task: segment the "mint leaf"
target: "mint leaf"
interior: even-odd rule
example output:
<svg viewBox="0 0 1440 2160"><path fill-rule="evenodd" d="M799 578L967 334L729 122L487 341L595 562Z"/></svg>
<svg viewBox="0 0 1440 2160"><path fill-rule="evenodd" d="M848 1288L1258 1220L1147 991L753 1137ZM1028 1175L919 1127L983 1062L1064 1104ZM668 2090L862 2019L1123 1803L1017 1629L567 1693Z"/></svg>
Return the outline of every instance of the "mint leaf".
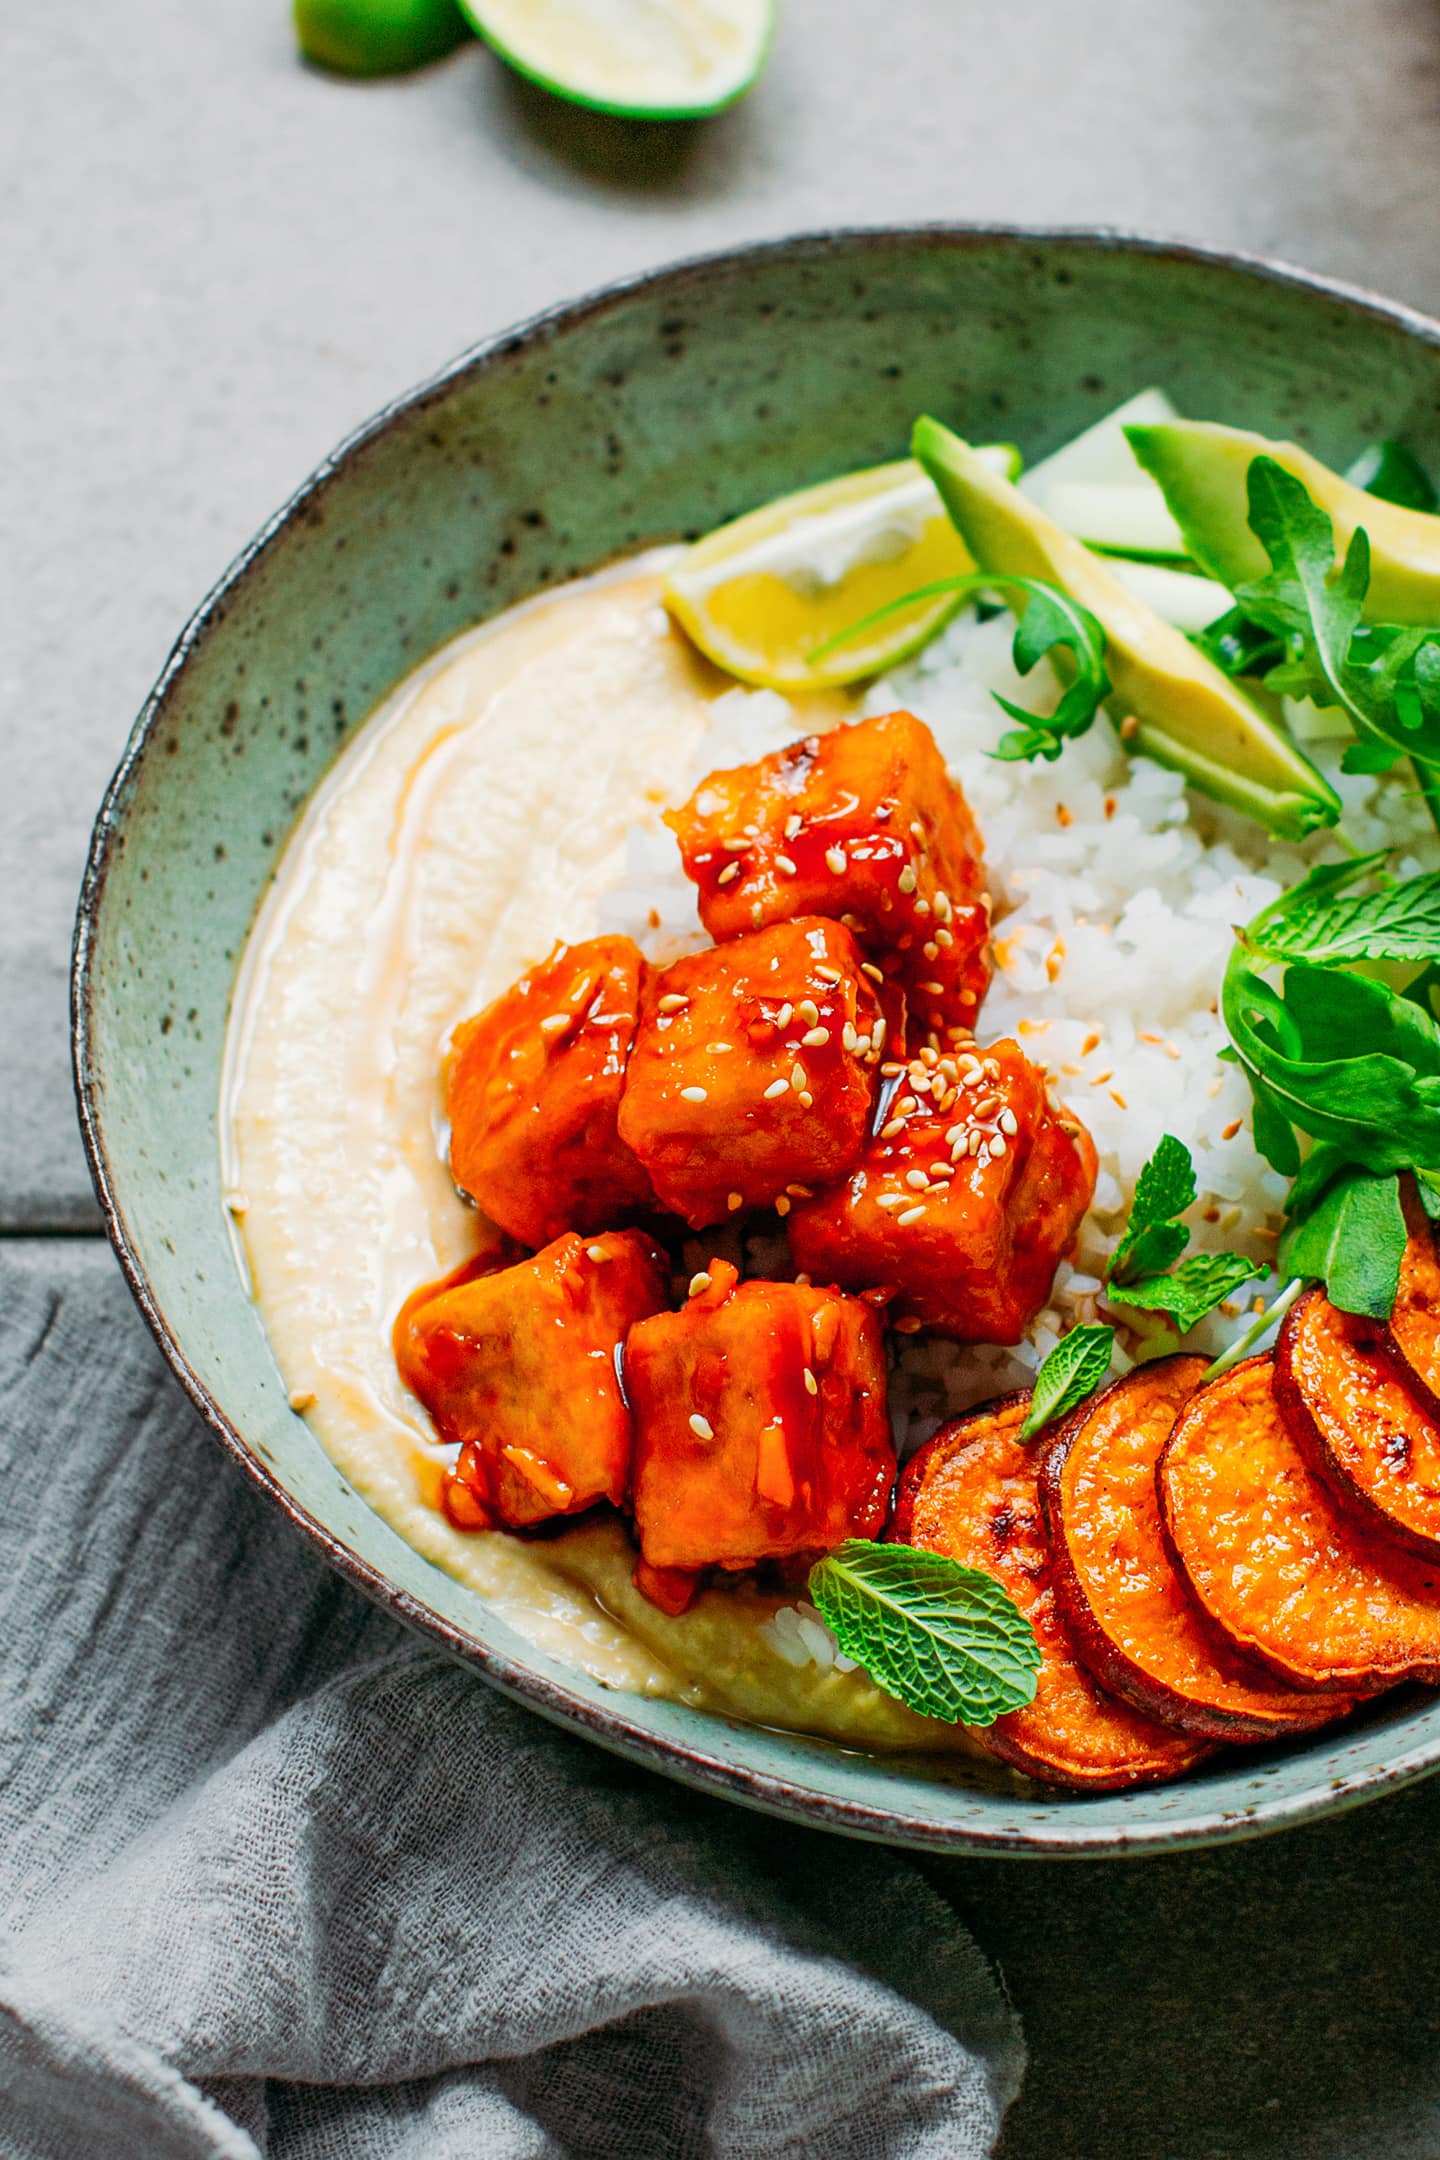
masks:
<svg viewBox="0 0 1440 2160"><path fill-rule="evenodd" d="M1044 1361L1036 1377L1030 1409L1021 1427L1019 1438L1026 1442L1043 1428L1067 1414L1103 1383L1110 1369L1115 1331L1108 1326L1090 1325L1075 1328L1060 1341Z"/></svg>
<svg viewBox="0 0 1440 2160"><path fill-rule="evenodd" d="M1244 1282L1265 1272L1263 1265L1235 1253L1196 1253L1172 1272L1109 1293L1113 1303L1166 1313L1171 1319L1178 1334L1185 1334Z"/></svg>
<svg viewBox="0 0 1440 2160"><path fill-rule="evenodd" d="M1309 1213L1289 1226L1280 1242L1276 1263L1282 1272L1323 1282L1331 1302L1345 1311L1381 1320L1389 1318L1395 1301L1407 1236L1396 1175L1376 1176L1356 1168L1332 1182Z"/></svg>
<svg viewBox="0 0 1440 2160"><path fill-rule="evenodd" d="M1246 931L1246 941L1273 957L1331 964L1367 959L1428 960L1440 954L1440 874L1430 873L1388 883L1378 891L1362 895L1349 894L1346 888L1380 872L1386 857L1383 852L1314 871Z"/></svg>
<svg viewBox="0 0 1440 2160"><path fill-rule="evenodd" d="M1033 1629L999 1582L946 1556L903 1545L849 1539L817 1563L809 1576L809 1595L845 1655L863 1667L882 1688L920 1714L949 1722L983 1726L1033 1700L1041 1657Z"/></svg>
<svg viewBox="0 0 1440 2160"><path fill-rule="evenodd" d="M1108 1278L1112 1283L1128 1282L1166 1268L1183 1253L1189 1241L1189 1232L1173 1220L1195 1201L1197 1190L1192 1159L1184 1144L1167 1133L1137 1179L1129 1221L1109 1265Z"/></svg>

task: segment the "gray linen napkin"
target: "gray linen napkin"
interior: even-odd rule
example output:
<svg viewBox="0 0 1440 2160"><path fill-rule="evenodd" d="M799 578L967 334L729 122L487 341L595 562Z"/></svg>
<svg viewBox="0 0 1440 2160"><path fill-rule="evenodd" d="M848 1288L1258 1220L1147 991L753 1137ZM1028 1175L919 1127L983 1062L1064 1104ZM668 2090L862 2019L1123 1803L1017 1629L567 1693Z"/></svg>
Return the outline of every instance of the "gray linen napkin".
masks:
<svg viewBox="0 0 1440 2160"><path fill-rule="evenodd" d="M990 2152L1024 2064L1019 2030L977 1948L914 1868L887 1853L787 1828L687 1794L553 1730L415 1640L333 1577L227 1462L174 1389L102 1247L51 1273L0 1251L0 1412L5 1480L0 1528L0 1888L9 1922L0 1951L0 2148L10 2160L219 2160L561 2159L683 2160L704 2154L772 2160L958 2160Z"/></svg>

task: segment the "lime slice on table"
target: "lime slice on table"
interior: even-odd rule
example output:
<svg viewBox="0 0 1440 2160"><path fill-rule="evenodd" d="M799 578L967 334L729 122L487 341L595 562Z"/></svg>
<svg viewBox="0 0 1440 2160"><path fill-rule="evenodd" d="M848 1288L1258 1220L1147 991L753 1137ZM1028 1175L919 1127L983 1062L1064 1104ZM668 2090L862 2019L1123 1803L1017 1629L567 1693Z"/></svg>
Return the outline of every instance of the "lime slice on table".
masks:
<svg viewBox="0 0 1440 2160"><path fill-rule="evenodd" d="M786 693L835 687L879 673L917 649L963 604L964 596L944 595L917 602L816 662L812 656L832 638L922 586L971 571L975 566L929 478L913 460L903 460L847 475L779 499L708 534L688 549L666 578L664 598L671 613L706 655L733 676ZM1018 452L1003 444L980 452L1008 477L1019 467Z"/></svg>
<svg viewBox="0 0 1440 2160"><path fill-rule="evenodd" d="M471 36L456 0L292 0L297 40L305 59L335 72L362 77L384 76L416 69L444 56Z"/></svg>
<svg viewBox="0 0 1440 2160"><path fill-rule="evenodd" d="M658 120L696 119L717 112L738 100L753 84L765 62L773 26L776 0L460 0L470 22L497 55L546 91L571 102L621 117Z"/></svg>

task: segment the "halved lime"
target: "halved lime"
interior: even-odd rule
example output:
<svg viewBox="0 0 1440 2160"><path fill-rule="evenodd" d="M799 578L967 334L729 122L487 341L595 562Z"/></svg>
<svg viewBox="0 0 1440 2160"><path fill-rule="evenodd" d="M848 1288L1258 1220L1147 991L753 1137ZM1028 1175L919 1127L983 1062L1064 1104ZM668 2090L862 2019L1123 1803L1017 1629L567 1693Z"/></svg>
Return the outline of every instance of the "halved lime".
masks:
<svg viewBox="0 0 1440 2160"><path fill-rule="evenodd" d="M835 687L878 673L921 646L962 602L949 594L918 602L817 662L812 657L828 640L922 586L967 573L975 566L927 475L910 459L849 474L779 499L712 532L688 549L666 578L665 605L702 651L726 671L746 681L787 693ZM1008 445L983 453L1007 473L1020 462Z"/></svg>
<svg viewBox="0 0 1440 2160"><path fill-rule="evenodd" d="M773 27L776 0L460 0L469 21L499 57L547 91L563 99L623 118L671 120L705 117L735 103L752 85L765 62Z"/></svg>

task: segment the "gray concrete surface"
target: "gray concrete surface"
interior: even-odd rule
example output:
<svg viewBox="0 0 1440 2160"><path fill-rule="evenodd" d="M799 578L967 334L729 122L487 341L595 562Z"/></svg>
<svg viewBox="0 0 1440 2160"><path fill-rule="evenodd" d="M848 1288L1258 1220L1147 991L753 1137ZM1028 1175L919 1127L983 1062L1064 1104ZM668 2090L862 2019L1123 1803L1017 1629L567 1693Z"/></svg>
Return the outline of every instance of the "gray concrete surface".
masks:
<svg viewBox="0 0 1440 2160"><path fill-rule="evenodd" d="M0 449L0 1228L23 1235L35 1266L107 1265L102 1255L36 1234L92 1228L94 1215L70 1110L63 995L70 915L89 822L130 720L185 614L263 517L353 422L480 334L604 279L698 249L808 226L918 216L1113 224L1279 254L1440 312L1440 0L905 0L787 0L770 71L748 104L708 127L637 132L556 106L513 81L478 48L406 82L361 87L327 80L294 62L283 0L132 0L124 9L20 7L0 9ZM1004 1969L1027 2020L1035 2065L1004 2142L1005 2160L1406 2160L1440 2153L1440 1962L1433 1919L1439 1786L1260 1847L1136 1866L1037 1870L971 1863L943 1871L947 1886Z"/></svg>

